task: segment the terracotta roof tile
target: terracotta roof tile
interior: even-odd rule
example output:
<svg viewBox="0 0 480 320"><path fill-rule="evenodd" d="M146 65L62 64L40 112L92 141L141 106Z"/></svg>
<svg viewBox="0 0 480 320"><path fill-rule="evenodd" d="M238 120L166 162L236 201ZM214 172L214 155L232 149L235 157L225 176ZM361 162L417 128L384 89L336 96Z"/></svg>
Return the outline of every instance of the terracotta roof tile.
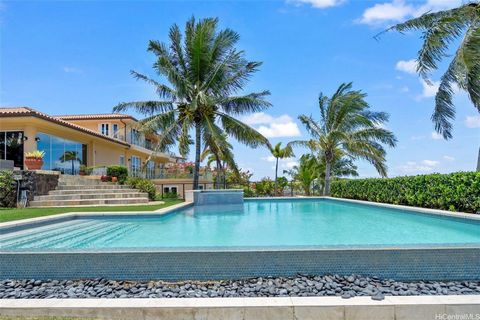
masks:
<svg viewBox="0 0 480 320"><path fill-rule="evenodd" d="M99 119L131 119L135 121L137 121L138 120L129 115L121 114L112 113L108 114L90 114L68 115L58 115L53 117L65 120L78 120Z"/></svg>
<svg viewBox="0 0 480 320"><path fill-rule="evenodd" d="M77 130L82 132L114 142L120 144L127 146L131 146L129 144L123 141L103 135L100 133L86 128L64 120L62 118L54 117L48 115L28 107L7 107L3 108L0 108L0 117L29 116L40 118L57 124Z"/></svg>

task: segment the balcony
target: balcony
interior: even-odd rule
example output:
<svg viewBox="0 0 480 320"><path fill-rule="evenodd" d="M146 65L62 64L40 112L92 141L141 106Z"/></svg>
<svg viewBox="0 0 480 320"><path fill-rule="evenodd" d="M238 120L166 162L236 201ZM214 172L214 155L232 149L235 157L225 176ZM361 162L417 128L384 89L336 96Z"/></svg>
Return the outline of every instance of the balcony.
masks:
<svg viewBox="0 0 480 320"><path fill-rule="evenodd" d="M125 137L125 135L118 133L114 133L112 138L115 138L119 140L124 141L132 145L138 146L148 150L154 151L155 147L153 142L142 134L138 133L134 133L130 134Z"/></svg>

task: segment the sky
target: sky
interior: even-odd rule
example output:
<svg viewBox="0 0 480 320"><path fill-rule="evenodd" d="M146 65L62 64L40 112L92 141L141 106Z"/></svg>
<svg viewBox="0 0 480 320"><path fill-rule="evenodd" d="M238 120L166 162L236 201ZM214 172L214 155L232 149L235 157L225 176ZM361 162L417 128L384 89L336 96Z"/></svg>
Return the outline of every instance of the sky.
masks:
<svg viewBox="0 0 480 320"><path fill-rule="evenodd" d="M446 141L436 134L430 120L439 78L446 65L442 64L439 71L431 75L431 87L415 74L415 56L421 45L421 33L386 33L377 41L374 36L389 26L429 11L443 10L460 5L461 0L396 0L370 1L348 0L273 0L267 1L0 1L0 106L28 106L51 115L62 114L109 113L116 104L125 101L155 99L155 92L149 85L135 80L130 75L131 69L164 81L151 69L156 57L146 51L149 40L167 41L168 29L176 22L182 29L189 18L219 17L221 28L231 28L240 34L239 49L245 50L247 59L264 63L251 79L244 92L270 90L272 107L262 113L245 116L242 120L254 127L275 143L309 139L308 134L297 119L300 114L319 116L317 99L320 92L330 96L342 82L353 82L354 89L360 89L368 94L367 99L373 110L389 112L390 120L385 127L394 132L398 140L397 148L388 148L387 161L389 176L475 170L480 140L480 116L464 92L455 95L456 115L453 139ZM267 148L251 149L233 142L235 155L239 166L254 173L254 179L274 175L274 162ZM379 177L374 168L363 161L356 161L360 177ZM280 161L280 172L295 165L304 150L296 149L296 157Z"/></svg>

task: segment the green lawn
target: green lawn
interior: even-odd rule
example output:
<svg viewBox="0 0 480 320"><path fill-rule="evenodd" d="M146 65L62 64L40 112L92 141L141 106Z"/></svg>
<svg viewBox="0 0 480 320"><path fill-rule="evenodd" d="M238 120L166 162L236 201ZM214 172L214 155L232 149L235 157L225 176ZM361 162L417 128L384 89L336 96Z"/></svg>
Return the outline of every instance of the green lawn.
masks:
<svg viewBox="0 0 480 320"><path fill-rule="evenodd" d="M178 200L164 199L164 204L146 205L124 206L109 206L87 207L70 207L48 208L26 208L20 209L12 208L0 208L0 222L5 222L24 219L46 216L70 212L107 212L130 211L153 211L182 202L182 200Z"/></svg>

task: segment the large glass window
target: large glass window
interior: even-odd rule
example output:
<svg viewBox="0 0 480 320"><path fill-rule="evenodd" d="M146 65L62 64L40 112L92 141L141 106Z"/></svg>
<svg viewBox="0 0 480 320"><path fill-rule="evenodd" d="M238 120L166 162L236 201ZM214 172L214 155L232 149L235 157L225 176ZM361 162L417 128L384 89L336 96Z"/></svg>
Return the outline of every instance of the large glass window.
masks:
<svg viewBox="0 0 480 320"><path fill-rule="evenodd" d="M75 141L72 141L61 138L43 133L38 133L36 138L37 142L37 149L45 152L43 169L60 171L65 174L70 174L74 175L79 173L81 163L86 165L87 146Z"/></svg>
<svg viewBox="0 0 480 320"><path fill-rule="evenodd" d="M0 132L0 159L5 160L14 160L14 166L23 169L24 145L24 136L22 131L9 131L7 132Z"/></svg>
<svg viewBox="0 0 480 320"><path fill-rule="evenodd" d="M140 158L136 156L132 156L130 162L131 160L131 165L130 163L131 169L131 175L134 176L138 176L140 175L141 167L141 162Z"/></svg>

